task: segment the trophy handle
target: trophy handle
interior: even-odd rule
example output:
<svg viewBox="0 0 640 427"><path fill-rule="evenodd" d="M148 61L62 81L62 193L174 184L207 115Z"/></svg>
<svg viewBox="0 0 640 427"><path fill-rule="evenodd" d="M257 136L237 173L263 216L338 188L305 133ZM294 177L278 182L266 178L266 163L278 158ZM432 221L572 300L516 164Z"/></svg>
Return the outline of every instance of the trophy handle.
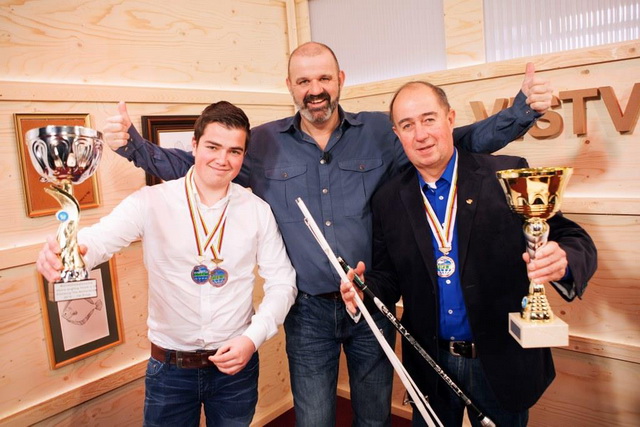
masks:
<svg viewBox="0 0 640 427"><path fill-rule="evenodd" d="M61 252L60 256L63 267L61 274L61 282L67 282L88 279L88 274L84 261L79 252L77 240L77 232L80 214L80 208L78 203L73 194L72 184L70 180L64 180L58 185L53 185L49 188L45 188L46 192L57 200L62 209L56 213L56 217L61 223L58 228L57 233L57 240L61 248Z"/></svg>

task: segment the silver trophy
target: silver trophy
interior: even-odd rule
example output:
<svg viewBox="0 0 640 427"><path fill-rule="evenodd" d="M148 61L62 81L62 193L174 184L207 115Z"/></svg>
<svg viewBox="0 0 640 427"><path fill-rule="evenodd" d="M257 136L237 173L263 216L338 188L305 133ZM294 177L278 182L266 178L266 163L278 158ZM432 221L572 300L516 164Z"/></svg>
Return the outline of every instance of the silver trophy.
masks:
<svg viewBox="0 0 640 427"><path fill-rule="evenodd" d="M25 135L25 140L32 163L44 183L48 180L52 185L44 190L59 202L61 208L56 214L56 218L61 222L57 231L57 240L61 248L60 256L63 266L60 282L49 284L48 296L51 301L61 301L97 297L97 280L91 279L78 249L77 236L80 208L77 200L73 195L73 186L83 182L94 174L101 158L103 147L102 134L95 130L79 126L59 126L51 125L29 130Z"/></svg>

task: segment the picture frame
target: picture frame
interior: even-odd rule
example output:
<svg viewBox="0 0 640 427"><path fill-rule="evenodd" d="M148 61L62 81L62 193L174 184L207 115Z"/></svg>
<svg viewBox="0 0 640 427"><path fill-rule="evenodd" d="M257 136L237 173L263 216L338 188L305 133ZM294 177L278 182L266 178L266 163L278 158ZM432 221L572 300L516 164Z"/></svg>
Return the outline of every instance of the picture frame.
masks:
<svg viewBox="0 0 640 427"><path fill-rule="evenodd" d="M78 126L91 127L89 113L65 114L15 113L14 118L22 179L26 204L25 203L27 216L32 218L52 215L60 209L59 202L43 190L52 184L40 181L40 176L33 165L25 142L25 133L30 130L50 125L65 126ZM93 174L90 178L79 184L73 186L74 197L78 200L81 209L95 208L99 207L101 203L97 178L97 174Z"/></svg>
<svg viewBox="0 0 640 427"><path fill-rule="evenodd" d="M165 115L161 116L141 116L142 128L142 136L149 141L164 148L173 148L191 151L191 144L195 122L199 116L197 115ZM160 178L154 176L146 173L146 185L153 185L163 182Z"/></svg>
<svg viewBox="0 0 640 427"><path fill-rule="evenodd" d="M112 259L92 269L89 276L97 280L98 296L93 298L56 302L50 301L47 297L48 281L43 276L39 275L40 280L39 284L44 326L49 358L51 369L57 369L93 355L120 344L123 342L121 318L115 266L115 260Z"/></svg>

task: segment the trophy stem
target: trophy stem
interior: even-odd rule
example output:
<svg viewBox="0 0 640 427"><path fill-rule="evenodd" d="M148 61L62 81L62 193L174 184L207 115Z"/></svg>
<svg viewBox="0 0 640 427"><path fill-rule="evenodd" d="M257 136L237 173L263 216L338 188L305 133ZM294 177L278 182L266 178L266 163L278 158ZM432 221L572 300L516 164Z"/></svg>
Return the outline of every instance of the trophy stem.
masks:
<svg viewBox="0 0 640 427"><path fill-rule="evenodd" d="M527 321L538 322L551 322L554 317L546 296L544 284L531 281L529 287L529 292L522 302L521 317ZM547 223L544 219L534 217L526 220L523 229L527 244L527 251L531 260L535 260L535 250L547 243L549 232L549 227Z"/></svg>
<svg viewBox="0 0 640 427"><path fill-rule="evenodd" d="M61 180L59 185L54 185L44 190L58 201L62 209L56 213L56 217L61 223L58 228L57 233L57 239L61 248L61 252L60 256L63 267L61 274L62 282L78 281L87 279L89 275L84 262L79 252L77 241L77 235L80 212L79 204L73 195L73 188L71 180Z"/></svg>

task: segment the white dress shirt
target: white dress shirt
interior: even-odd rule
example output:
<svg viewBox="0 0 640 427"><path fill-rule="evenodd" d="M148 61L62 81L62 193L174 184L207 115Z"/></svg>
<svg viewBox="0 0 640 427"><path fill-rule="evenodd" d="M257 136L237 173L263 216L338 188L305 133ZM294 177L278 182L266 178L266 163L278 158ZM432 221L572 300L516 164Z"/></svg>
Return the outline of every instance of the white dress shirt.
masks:
<svg viewBox="0 0 640 427"><path fill-rule="evenodd" d="M185 191L185 178L145 187L129 196L98 223L79 232L77 241L89 247L85 260L89 269L105 261L122 248L141 237L149 285L148 334L149 340L162 348L185 351L219 348L226 340L243 334L251 339L257 348L276 333L296 298L295 272L290 262L271 210L268 204L241 186L231 183L227 195L213 206L208 207L196 200L207 225L211 230L219 218L225 205L229 199L226 225L220 255L224 261L218 265L229 273L229 280L224 286L217 288L208 283L196 284L191 278L191 271L198 263L198 252ZM264 278L264 297L255 314L253 309L254 270L257 264L260 276ZM210 249L206 254L209 261L213 258Z"/></svg>

